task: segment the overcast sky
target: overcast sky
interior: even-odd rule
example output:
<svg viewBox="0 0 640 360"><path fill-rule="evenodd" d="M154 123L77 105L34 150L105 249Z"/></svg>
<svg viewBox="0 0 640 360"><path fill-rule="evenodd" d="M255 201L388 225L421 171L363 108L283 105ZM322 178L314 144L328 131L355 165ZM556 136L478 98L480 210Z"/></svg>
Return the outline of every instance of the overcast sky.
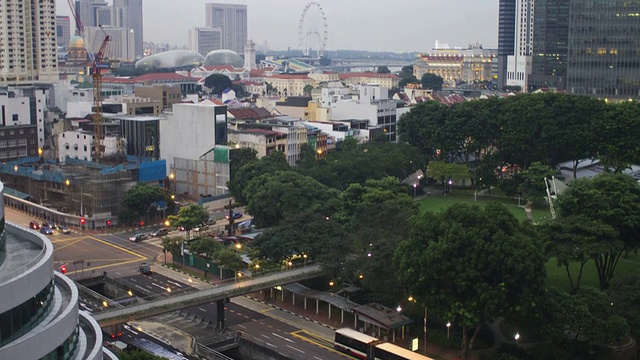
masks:
<svg viewBox="0 0 640 360"><path fill-rule="evenodd" d="M497 48L498 10L498 0L320 0L319 3L325 11L328 27L328 50L341 49L402 52L407 51L425 51L432 48L436 40L451 46L464 47L471 43L481 42L485 48ZM248 37L259 45L266 41L271 49L277 50L298 47L298 26L307 0L229 0L225 1L197 0L144 0L144 41L167 42L173 45L186 45L188 28L205 25L205 3L212 2L243 4L248 5ZM304 26L304 33L323 30L320 12L313 8L308 11ZM57 14L70 15L67 0L57 0ZM317 42L316 36L309 36L311 47Z"/></svg>

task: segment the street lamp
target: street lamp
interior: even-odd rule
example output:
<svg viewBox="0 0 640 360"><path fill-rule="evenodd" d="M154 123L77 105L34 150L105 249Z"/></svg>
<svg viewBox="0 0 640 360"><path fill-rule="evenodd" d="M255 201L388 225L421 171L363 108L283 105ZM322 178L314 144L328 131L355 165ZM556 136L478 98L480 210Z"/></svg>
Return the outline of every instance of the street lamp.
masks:
<svg viewBox="0 0 640 360"><path fill-rule="evenodd" d="M518 333L516 333L514 337L514 338L516 342L517 344L520 337L520 334Z"/></svg>
<svg viewBox="0 0 640 360"><path fill-rule="evenodd" d="M171 226L170 225L170 221L169 220L165 220L164 225L167 227Z"/></svg>
<svg viewBox="0 0 640 360"><path fill-rule="evenodd" d="M446 325L447 327L447 339L449 339L450 335L450 329L451 323L449 322L448 321Z"/></svg>
<svg viewBox="0 0 640 360"><path fill-rule="evenodd" d="M415 198L416 194L417 185L415 182L413 185L413 195Z"/></svg>
<svg viewBox="0 0 640 360"><path fill-rule="evenodd" d="M449 178L448 182L450 189L450 194L452 190L452 180L453 179Z"/></svg>
<svg viewBox="0 0 640 360"><path fill-rule="evenodd" d="M399 304L398 307L396 309L397 312L401 312L402 310L401 306Z"/></svg>
<svg viewBox="0 0 640 360"><path fill-rule="evenodd" d="M306 267L306 261L308 257L309 256L305 253L304 255L303 253L303 267Z"/></svg>

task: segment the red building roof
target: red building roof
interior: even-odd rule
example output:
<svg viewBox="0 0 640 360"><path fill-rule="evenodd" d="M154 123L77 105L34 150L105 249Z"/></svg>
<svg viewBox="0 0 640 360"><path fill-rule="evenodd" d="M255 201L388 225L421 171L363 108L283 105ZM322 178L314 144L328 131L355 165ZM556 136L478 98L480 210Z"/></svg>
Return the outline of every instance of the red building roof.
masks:
<svg viewBox="0 0 640 360"><path fill-rule="evenodd" d="M382 74L370 72L366 72L362 73L343 73L339 74L339 78L341 79L356 78L362 77L373 78L388 78L395 79L399 77L394 74Z"/></svg>

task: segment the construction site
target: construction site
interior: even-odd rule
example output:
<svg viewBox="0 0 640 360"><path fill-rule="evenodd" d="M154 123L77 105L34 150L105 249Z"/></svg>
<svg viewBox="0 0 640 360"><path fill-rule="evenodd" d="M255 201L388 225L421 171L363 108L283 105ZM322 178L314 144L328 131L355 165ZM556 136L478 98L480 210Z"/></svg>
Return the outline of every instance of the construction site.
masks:
<svg viewBox="0 0 640 360"><path fill-rule="evenodd" d="M164 160L143 162L137 161L130 161L117 165L110 165L71 159L64 164L38 158L25 158L16 161L4 163L0 167L1 180L5 185L5 192L7 205L32 214L37 217L60 223L78 223L80 217L85 218L87 228L101 228L110 224L117 224L119 213L122 209L121 204L125 191L139 182L160 184L165 178L166 164Z"/></svg>

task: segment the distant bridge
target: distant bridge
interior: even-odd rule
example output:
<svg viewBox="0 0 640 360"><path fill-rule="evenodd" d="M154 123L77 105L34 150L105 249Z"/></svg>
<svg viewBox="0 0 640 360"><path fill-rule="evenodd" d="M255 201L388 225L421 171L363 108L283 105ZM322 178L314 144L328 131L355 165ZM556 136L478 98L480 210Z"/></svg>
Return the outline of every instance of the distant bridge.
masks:
<svg viewBox="0 0 640 360"><path fill-rule="evenodd" d="M220 304L222 300L290 283L317 277L324 273L317 263L300 268L293 269L251 278L245 278L241 281L227 284L208 289L175 296L168 298L146 302L131 306L91 314L102 327L120 324L136 319L144 318L215 301Z"/></svg>

